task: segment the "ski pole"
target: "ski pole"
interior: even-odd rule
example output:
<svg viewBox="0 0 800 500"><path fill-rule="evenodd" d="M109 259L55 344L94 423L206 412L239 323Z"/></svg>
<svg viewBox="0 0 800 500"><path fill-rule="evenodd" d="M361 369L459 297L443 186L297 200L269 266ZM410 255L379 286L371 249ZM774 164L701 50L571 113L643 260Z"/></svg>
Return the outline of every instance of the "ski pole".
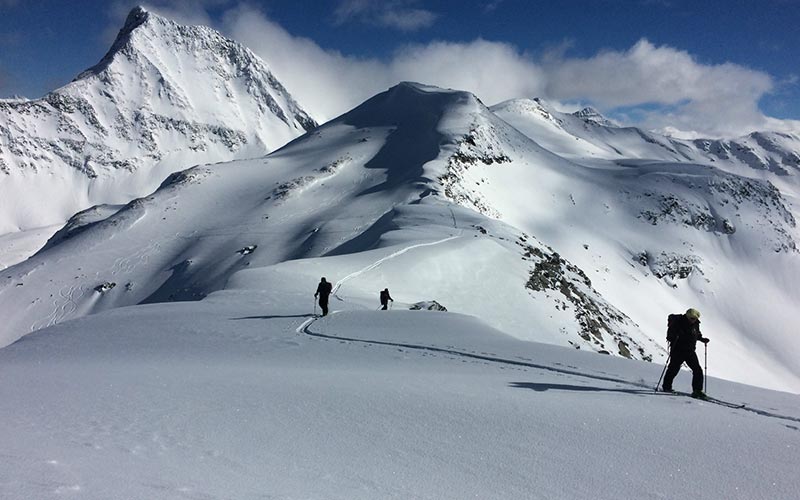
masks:
<svg viewBox="0 0 800 500"><path fill-rule="evenodd" d="M316 317L316 295L313 299L313 302L314 314Z"/></svg>
<svg viewBox="0 0 800 500"><path fill-rule="evenodd" d="M703 388L704 386L704 392L707 392L707 342L705 342L704 345L704 383Z"/></svg>
<svg viewBox="0 0 800 500"><path fill-rule="evenodd" d="M654 392L657 392L660 385L661 385L661 381L664 375L670 360L671 354L672 353L668 353L668 356L663 369L660 377L659 378L658 382L654 389Z"/></svg>

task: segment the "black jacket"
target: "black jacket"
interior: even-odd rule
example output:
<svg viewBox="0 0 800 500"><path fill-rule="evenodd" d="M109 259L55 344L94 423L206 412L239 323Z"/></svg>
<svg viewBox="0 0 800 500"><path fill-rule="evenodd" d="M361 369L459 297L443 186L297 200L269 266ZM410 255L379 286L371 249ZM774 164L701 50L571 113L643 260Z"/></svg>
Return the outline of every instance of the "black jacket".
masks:
<svg viewBox="0 0 800 500"><path fill-rule="evenodd" d="M389 300L393 300L390 295L388 291L389 290L384 290L380 292L380 300L381 304L387 304Z"/></svg>
<svg viewBox="0 0 800 500"><path fill-rule="evenodd" d="M331 294L332 290L332 283L325 281L327 282L320 282L316 292L314 296L319 295L323 297L326 297Z"/></svg>
<svg viewBox="0 0 800 500"><path fill-rule="evenodd" d="M700 322L699 320L692 324L684 314L671 314L668 318L668 324L667 339L671 344L671 350L684 351L695 351L697 341L704 340L700 330Z"/></svg>

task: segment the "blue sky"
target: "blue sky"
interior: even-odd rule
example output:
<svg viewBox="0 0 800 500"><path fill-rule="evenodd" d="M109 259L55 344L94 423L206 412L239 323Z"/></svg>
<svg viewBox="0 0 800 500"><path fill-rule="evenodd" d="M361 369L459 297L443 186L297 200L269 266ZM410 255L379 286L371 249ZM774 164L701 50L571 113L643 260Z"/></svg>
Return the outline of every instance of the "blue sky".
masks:
<svg viewBox="0 0 800 500"><path fill-rule="evenodd" d="M766 118L800 120L800 0L721 1L647 0L567 0L563 1L487 0L272 0L239 2L234 0L112 1L0 0L0 96L22 95L35 98L62 85L103 57L130 8L139 3L181 23L208 24L250 47L266 59L299 101L319 102L325 116L338 113L398 79L413 79L473 91L489 104L510 97L544 97L565 106L591 103L616 119L657 127L672 126L721 134L773 123ZM336 89L336 72L348 71L347 89ZM309 85L309 72L321 67L315 86ZM340 106L327 105L331 98L343 100Z"/></svg>

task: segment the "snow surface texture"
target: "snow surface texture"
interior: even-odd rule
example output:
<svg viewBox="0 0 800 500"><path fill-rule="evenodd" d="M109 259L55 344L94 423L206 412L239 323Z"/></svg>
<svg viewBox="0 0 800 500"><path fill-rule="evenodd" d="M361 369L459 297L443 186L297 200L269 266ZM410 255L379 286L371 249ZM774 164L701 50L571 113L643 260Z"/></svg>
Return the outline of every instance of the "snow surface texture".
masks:
<svg viewBox="0 0 800 500"><path fill-rule="evenodd" d="M703 312L705 334L713 338L714 375L784 390L800 391L797 360L800 344L791 327L797 322L798 276L795 220L783 195L771 184L708 166L636 161L582 165L551 153L496 116L470 94L404 82L262 159L198 167L170 176L154 194L121 207L100 207L78 215L36 256L3 272L0 299L7 322L2 343L8 344L28 332L80 316L121 306L179 300L199 300L216 290L244 288L255 291L286 285L265 279L243 280L239 271L278 265L310 267L344 288L350 300L367 306L386 285L398 301L410 305L434 299L450 311L476 315L493 327L515 337L662 363L666 356L663 343L666 315L693 305Z"/></svg>
<svg viewBox="0 0 800 500"><path fill-rule="evenodd" d="M94 67L79 75L73 82L35 101L0 100L0 235L64 223L72 214L97 204L123 204L153 191L169 173L202 163L261 156L316 126L269 70L266 63L249 50L207 27L179 25L139 8L133 9L108 54ZM43 242L35 236L28 247Z"/></svg>
<svg viewBox="0 0 800 500"><path fill-rule="evenodd" d="M33 334L0 351L0 496L5 499L229 498L422 499L504 498L591 499L688 498L738 500L795 498L800 482L796 469L800 439L800 405L796 396L709 378L709 391L731 403L747 402L744 410L652 391L661 366L513 339L468 316L442 312L369 310L347 300L332 299L335 313L315 321L310 314L311 292L318 278L312 261L309 267L259 269L242 273L252 280L270 280L273 290L218 292L201 301L122 308L68 322ZM680 373L675 386L688 386L689 373Z"/></svg>

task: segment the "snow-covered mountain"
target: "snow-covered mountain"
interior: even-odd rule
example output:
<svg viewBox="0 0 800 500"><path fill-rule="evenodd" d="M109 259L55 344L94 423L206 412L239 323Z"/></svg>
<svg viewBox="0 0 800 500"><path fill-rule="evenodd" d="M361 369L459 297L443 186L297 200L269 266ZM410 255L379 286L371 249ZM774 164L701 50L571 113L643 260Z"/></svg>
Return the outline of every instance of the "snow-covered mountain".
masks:
<svg viewBox="0 0 800 500"><path fill-rule="evenodd" d="M800 390L800 374L794 361L800 349L791 327L797 322L797 227L788 201L772 184L705 165L633 161L586 165L550 152L491 112L471 94L404 82L264 158L196 167L169 177L155 193L120 207L104 206L79 214L36 256L5 271L0 296L6 327L4 345L33 330L106 309L156 302L203 299L216 290L243 291L308 289L308 309L320 275L336 283L333 306L374 308L378 291L388 286L399 308L436 300L450 311L472 314L510 336L639 359L664 360L663 340L666 314L694 306L702 310L717 375L781 389Z"/></svg>
<svg viewBox="0 0 800 500"><path fill-rule="evenodd" d="M706 139L684 140L633 127L621 127L604 117L591 107L574 113L563 113L557 111L545 101L540 99L515 99L492 106L492 111L546 148L558 154L585 161L596 159L615 160L643 159L675 162L708 164L746 176L768 179L774 183L781 184L787 181L797 187L800 174L800 137L794 134L777 132L754 132L746 136L734 139Z"/></svg>
<svg viewBox="0 0 800 500"><path fill-rule="evenodd" d="M109 52L97 65L80 74L73 82L36 100L0 100L0 235L63 223L76 212L99 204L120 204L153 191L169 173L202 163L261 156L316 126L314 120L299 106L262 60L250 50L207 27L180 25L137 7L129 15Z"/></svg>

